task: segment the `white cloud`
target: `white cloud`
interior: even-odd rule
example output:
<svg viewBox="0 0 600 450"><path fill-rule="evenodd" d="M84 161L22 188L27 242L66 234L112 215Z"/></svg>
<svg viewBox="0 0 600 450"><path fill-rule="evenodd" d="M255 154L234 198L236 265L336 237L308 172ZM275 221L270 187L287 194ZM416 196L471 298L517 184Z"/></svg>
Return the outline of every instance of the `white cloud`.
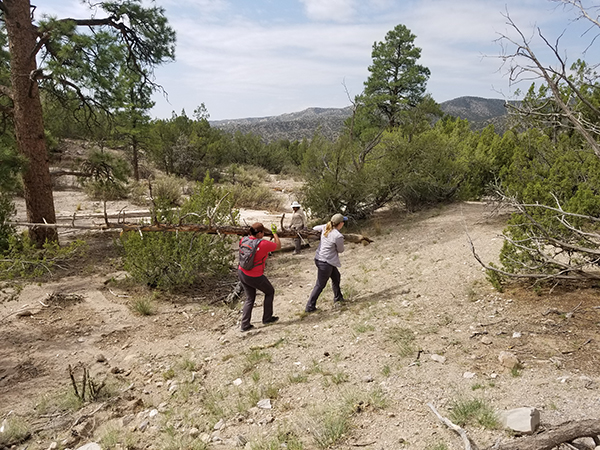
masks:
<svg viewBox="0 0 600 450"><path fill-rule="evenodd" d="M355 17L357 0L300 0L304 5L307 17L312 20L320 21L347 22Z"/></svg>
<svg viewBox="0 0 600 450"><path fill-rule="evenodd" d="M165 8L170 25L177 31L176 63L159 68L157 81L168 90L171 106L157 96L156 115L167 117L171 110L190 112L203 101L214 119L272 115L295 111L312 106L335 107L347 106L349 102L342 83L346 84L352 97L360 92L367 77L373 42L385 40L385 34L399 24L405 24L416 36L415 45L422 49L421 63L431 70L428 90L438 102L464 95L495 97L508 88L508 81L499 70L501 47L493 40L511 31L502 15L506 10L529 37L537 24L553 41L566 26L580 42L582 35L574 32L577 24L569 24L569 19L575 17L548 0L381 0L234 0L157 0L157 4ZM52 8L59 17L90 16L77 0L52 0ZM564 42L571 61L579 55L565 35ZM50 11L50 6L44 5L44 11Z"/></svg>

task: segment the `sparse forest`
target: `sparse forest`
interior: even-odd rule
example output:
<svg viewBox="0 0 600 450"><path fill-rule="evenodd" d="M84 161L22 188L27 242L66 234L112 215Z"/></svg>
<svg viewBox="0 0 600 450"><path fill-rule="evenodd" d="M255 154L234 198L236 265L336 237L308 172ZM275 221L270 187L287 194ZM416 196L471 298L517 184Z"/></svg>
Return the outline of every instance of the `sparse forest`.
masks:
<svg viewBox="0 0 600 450"><path fill-rule="evenodd" d="M534 80L519 102L507 102L510 123L501 135L492 125L475 131L467 121L444 114L426 89L431 71L420 63L419 38L401 23L374 45L363 92L351 99L353 113L333 141L318 132L301 140L266 141L257 134L224 131L210 126L210 113L202 103L192 112L173 112L169 120L149 117L153 93L162 89L153 69L176 58L176 35L160 7L133 0L96 3L88 18L38 18L28 0L0 0L0 303L3 307L0 328L24 330L14 319L31 316L8 310L28 286L56 283L60 272L92 278L82 267L98 267L104 290L113 295L118 313L136 316L105 332L115 343L102 347L116 355L131 346L141 353L136 336L119 337L161 311L182 335L201 330L206 347L186 359L180 356L190 348L182 339L162 355L138 357L136 388L123 388L128 372L113 365L109 374L120 377L115 386L105 386L87 366L106 362L106 355L94 355L95 361L69 367L69 406L34 401L35 414L0 412L0 449L49 448L74 448L102 432L104 449L245 447L253 449L376 448L377 435L364 440L351 428L398 421L399 413L385 410L392 395L399 395L403 377L418 385L421 354L454 355L488 378L472 385L472 390L493 390L498 375L481 348L469 348L475 340L494 335L493 351L510 348L501 335L520 332L518 315L496 321L521 295L524 309L544 315L543 323L523 318L534 334L549 339L542 352L533 341L519 347L530 364L514 363L501 395L489 394L495 401L517 387L518 379L538 356L554 368L598 374L597 307L573 300L578 288L596 297L600 273L600 82L595 59L568 61L557 41L540 30L530 39L516 19L505 13L510 32L501 36L501 63L510 83ZM379 247L350 254L355 264L344 290L351 302L339 315L356 314L348 327L330 322L324 327L305 315L290 320L290 327L309 323L324 341L337 333L347 339L332 351L329 343L287 373L274 369L278 379L261 370L282 347L293 341L298 360L305 349L313 350L310 336L282 332L277 338L261 335L233 375L225 371L236 355L221 350L231 343L237 350L249 344L225 329L236 323L239 295L234 295L235 240L231 234L181 231L186 225L245 227L242 210L275 212L285 232L285 200L298 200L315 225L340 212L349 217L348 232L372 235L361 242L402 241L392 264ZM458 253L448 263L467 279L482 271L483 278L460 288L448 273L449 295L430 273L442 259L422 261L418 245L404 240L404 232L422 245L444 244L439 254L452 253L435 221L439 211L452 211L452 236L468 235L467 267L460 268ZM53 195L66 181L84 193L102 219L74 235L61 236ZM288 304L296 307L298 288L311 284L310 262L283 255L273 269ZM473 435L489 448L500 427L497 416L459 416L462 398L454 401L442 400L467 449L471 442L462 429L478 423ZM502 230L502 240L493 243L492 230L475 220L460 230L457 208L477 203L493 209L487 218ZM49 328L60 312L84 300L62 293L39 299L41 323ZM296 397L303 408L312 405L301 385L318 378L322 386L309 388L310 396L329 396L338 407L303 414L301 428L293 425ZM590 23L592 49L600 29L596 8L585 8L579 0L550 0L565 7L565 15ZM171 232L126 231L122 223L138 219L110 212L120 200L145 211L138 224L170 227ZM116 412L104 419L129 417L135 427L120 426L114 439L96 423L87 432L78 425L111 408ZM381 383L365 389L341 389L351 377L366 386L374 376L347 365L358 353L378 368ZM559 338L545 337L550 328L566 335L567 322L579 308L583 319L558 357L552 356ZM6 367L0 365L0 393L19 388L19 377L11 375L13 356L5 353ZM151 430L163 440L145 439L141 411L163 413L165 422ZM597 444L600 427L594 426L544 445L549 449L587 437ZM396 439L404 433L428 449L450 449L436 437L417 437L399 424ZM285 408L267 417L254 404L281 399L287 388ZM445 296L427 322L411 322L427 308L419 302ZM148 386L165 387L176 406L140 384L146 376ZM241 434L226 441L214 432L239 425ZM269 432L248 442L249 429L258 424ZM24 199L27 219L16 221L17 200ZM75 318L93 334L89 311ZM47 417L68 419L69 425L41 425ZM160 328L161 338L177 340L176 333ZM474 326L460 308L466 308L480 321ZM218 385L208 373L233 378ZM534 435L523 448L542 448ZM535 304L535 295L543 296L544 313ZM72 230L77 230L78 207L72 214ZM462 366L449 371L462 382ZM164 359L178 352L179 366ZM496 448L516 448L510 438ZM562 361L585 348L591 353ZM272 180L287 180L278 191ZM578 443L579 448L595 448L587 441ZM427 395L437 396L434 380ZM565 305L552 306L555 294ZM411 386L409 399L421 397ZM15 348L26 344L7 338ZM554 60L542 60L548 49ZM140 339L151 343L151 331ZM380 331L375 315L386 324ZM435 370L425 377L436 380Z"/></svg>

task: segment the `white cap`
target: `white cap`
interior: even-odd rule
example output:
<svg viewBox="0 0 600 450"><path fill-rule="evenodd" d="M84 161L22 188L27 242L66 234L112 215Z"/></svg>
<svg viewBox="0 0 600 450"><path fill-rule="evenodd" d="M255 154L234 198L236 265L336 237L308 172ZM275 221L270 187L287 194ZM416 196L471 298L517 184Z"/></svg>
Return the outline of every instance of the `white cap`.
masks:
<svg viewBox="0 0 600 450"><path fill-rule="evenodd" d="M296 201L294 201L291 205L292 208L299 208L302 206Z"/></svg>

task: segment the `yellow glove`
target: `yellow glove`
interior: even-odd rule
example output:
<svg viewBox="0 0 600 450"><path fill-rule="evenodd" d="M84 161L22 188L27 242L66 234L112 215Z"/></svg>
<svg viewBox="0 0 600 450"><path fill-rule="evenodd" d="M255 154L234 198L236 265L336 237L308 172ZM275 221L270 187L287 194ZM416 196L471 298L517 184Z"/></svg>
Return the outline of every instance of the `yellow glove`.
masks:
<svg viewBox="0 0 600 450"><path fill-rule="evenodd" d="M271 232L274 234L278 233L277 232L277 226L275 224L271 224Z"/></svg>

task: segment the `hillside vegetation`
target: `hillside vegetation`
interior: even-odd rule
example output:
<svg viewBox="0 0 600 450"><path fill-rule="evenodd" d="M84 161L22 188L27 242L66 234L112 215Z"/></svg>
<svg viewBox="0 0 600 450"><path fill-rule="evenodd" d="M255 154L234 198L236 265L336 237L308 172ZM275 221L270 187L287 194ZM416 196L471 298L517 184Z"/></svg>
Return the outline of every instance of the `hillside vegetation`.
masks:
<svg viewBox="0 0 600 450"><path fill-rule="evenodd" d="M275 141L281 139L296 140L311 139L317 131L329 139L335 140L340 136L344 121L352 115L352 106L342 108L311 108L298 112L288 113L277 116L272 116L257 118L245 118L210 121L211 126L230 132L251 133L257 134L267 141ZM439 105L443 112L451 116L469 120L473 129L481 129L490 124L494 124L498 131L503 131L506 126L507 112L504 99L489 99L466 96L443 102Z"/></svg>

